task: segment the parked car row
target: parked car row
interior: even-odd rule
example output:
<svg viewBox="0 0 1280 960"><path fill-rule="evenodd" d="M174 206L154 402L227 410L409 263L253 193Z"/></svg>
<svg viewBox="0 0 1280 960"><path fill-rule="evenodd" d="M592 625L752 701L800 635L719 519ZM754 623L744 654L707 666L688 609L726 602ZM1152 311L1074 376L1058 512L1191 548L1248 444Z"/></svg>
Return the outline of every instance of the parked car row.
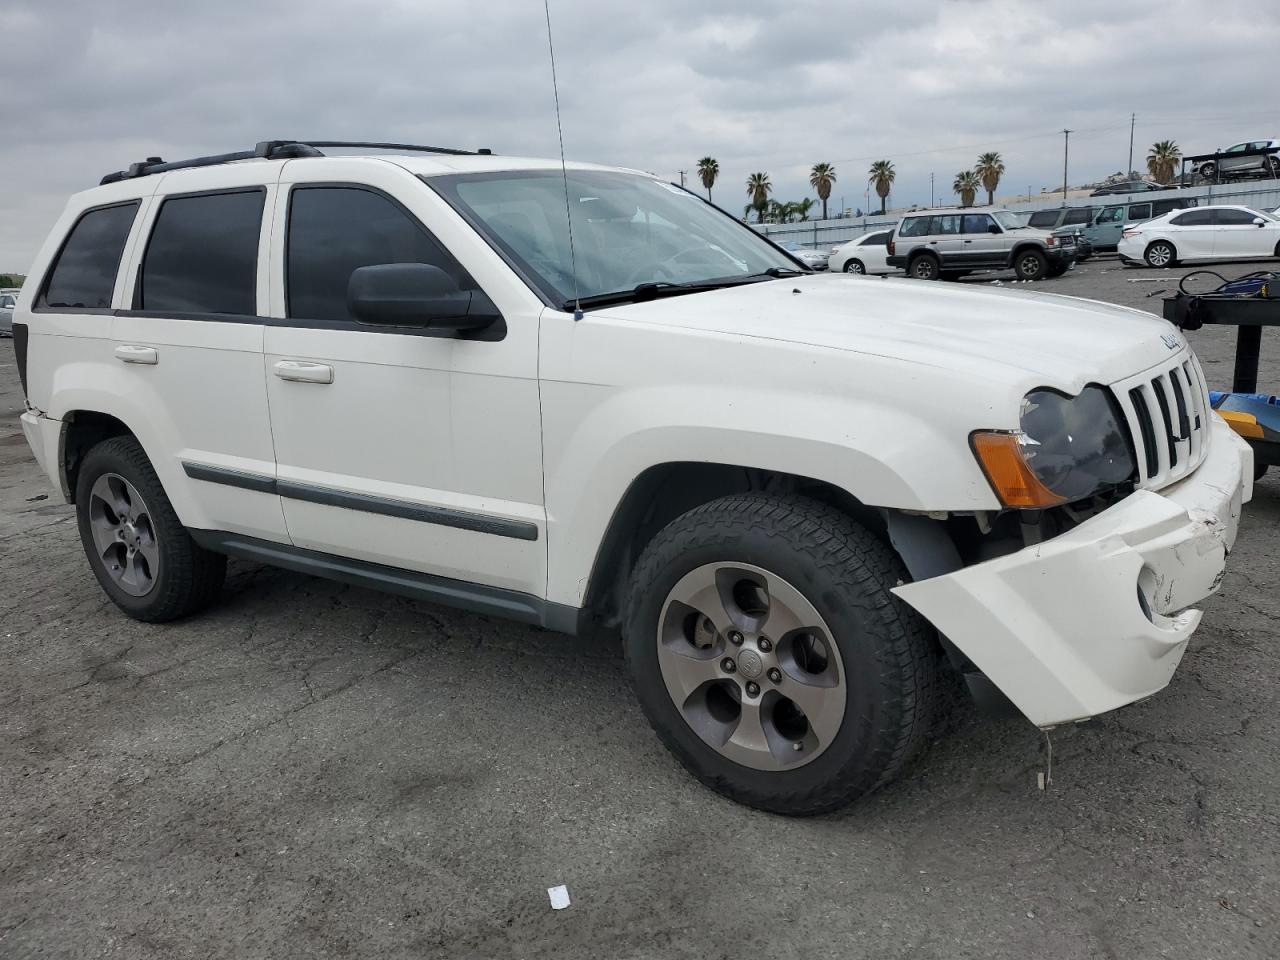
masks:
<svg viewBox="0 0 1280 960"><path fill-rule="evenodd" d="M16 305L17 290L5 290L0 292L0 337L12 337L12 326L14 309Z"/></svg>

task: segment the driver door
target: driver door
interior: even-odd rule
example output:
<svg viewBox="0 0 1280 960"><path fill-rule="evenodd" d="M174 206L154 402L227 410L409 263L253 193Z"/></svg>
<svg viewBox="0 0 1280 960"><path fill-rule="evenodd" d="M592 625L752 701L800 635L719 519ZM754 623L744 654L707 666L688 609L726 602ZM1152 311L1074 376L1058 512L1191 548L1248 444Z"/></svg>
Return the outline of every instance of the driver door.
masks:
<svg viewBox="0 0 1280 960"><path fill-rule="evenodd" d="M273 230L272 321L265 334L267 391L277 460L278 488L291 541L304 549L540 596L545 593L545 539L537 355L537 313L496 279L484 245L425 185L400 167L336 159L293 161L284 167ZM347 308L347 285L352 272L363 265L420 262L444 269L465 289L484 289L504 315L499 325L468 337L426 327L369 325L354 320ZM465 267L450 250L469 252Z"/></svg>

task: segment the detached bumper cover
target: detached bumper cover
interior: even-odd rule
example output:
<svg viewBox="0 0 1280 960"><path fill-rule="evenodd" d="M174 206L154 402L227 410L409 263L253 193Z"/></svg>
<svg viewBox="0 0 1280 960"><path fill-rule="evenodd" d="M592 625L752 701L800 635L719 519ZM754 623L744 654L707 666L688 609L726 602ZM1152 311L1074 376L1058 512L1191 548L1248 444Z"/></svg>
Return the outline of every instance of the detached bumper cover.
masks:
<svg viewBox="0 0 1280 960"><path fill-rule="evenodd" d="M1252 495L1252 451L1215 415L1208 456L1194 473L1159 492L1139 491L1063 535L1030 548L893 590L945 635L1037 726L1048 726L1098 715L1154 694L1168 684L1202 615L1189 607L1216 591L1224 573L1226 556L1235 540L1242 506Z"/></svg>

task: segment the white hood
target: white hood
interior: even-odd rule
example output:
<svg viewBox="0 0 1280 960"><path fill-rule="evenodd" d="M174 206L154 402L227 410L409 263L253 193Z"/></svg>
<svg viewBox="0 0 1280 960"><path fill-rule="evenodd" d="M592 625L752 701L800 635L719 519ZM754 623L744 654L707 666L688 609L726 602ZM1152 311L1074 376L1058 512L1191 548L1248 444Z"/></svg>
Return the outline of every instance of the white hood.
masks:
<svg viewBox="0 0 1280 960"><path fill-rule="evenodd" d="M888 357L954 370L969 369L982 378L997 375L1001 367L1044 384L1074 391L1089 382L1111 383L1167 360L1185 341L1169 323L1149 313L1076 298L995 287L836 275L788 278L610 308L599 312L620 319L727 335L778 340Z"/></svg>

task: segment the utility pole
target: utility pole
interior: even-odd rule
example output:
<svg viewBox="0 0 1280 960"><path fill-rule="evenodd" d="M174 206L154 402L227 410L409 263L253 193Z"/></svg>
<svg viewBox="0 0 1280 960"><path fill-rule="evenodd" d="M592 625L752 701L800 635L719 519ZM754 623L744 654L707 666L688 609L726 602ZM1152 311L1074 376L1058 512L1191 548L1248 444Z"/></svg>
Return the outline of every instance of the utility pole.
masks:
<svg viewBox="0 0 1280 960"><path fill-rule="evenodd" d="M1071 131L1068 129L1064 129L1064 158L1063 191L1063 200L1066 201L1068 189L1068 164L1069 142L1069 135Z"/></svg>
<svg viewBox="0 0 1280 960"><path fill-rule="evenodd" d="M680 184L682 188L685 187L686 177L686 170L679 170Z"/></svg>
<svg viewBox="0 0 1280 960"><path fill-rule="evenodd" d="M931 191L931 196L930 207L932 208L935 204L935 199L934 180L935 176L932 171L930 175Z"/></svg>
<svg viewBox="0 0 1280 960"><path fill-rule="evenodd" d="M1134 134L1134 128L1136 121L1136 112L1131 115L1131 127L1129 147L1129 157L1128 166L1125 171L1125 177L1128 178L1133 170L1133 156Z"/></svg>

